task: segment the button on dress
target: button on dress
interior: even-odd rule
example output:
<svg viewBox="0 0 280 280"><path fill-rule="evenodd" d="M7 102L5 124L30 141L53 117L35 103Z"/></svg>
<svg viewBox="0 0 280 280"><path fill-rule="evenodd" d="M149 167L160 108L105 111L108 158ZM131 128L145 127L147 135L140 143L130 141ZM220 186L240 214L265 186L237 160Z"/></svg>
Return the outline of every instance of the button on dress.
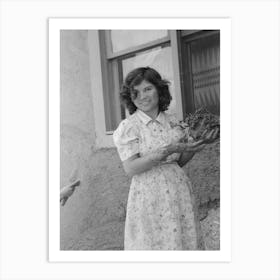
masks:
<svg viewBox="0 0 280 280"><path fill-rule="evenodd" d="M167 157L166 161L145 172L133 176L131 182L128 199L125 225L124 250L198 250L201 237L199 222L190 180L177 162L181 154L175 153ZM154 121L142 111L138 110L120 123L113 135L113 139L118 151L121 160L124 161L137 153L142 157L158 149L169 144L173 141L178 141L183 133L176 125L178 122L174 116L161 111L158 116Z"/></svg>

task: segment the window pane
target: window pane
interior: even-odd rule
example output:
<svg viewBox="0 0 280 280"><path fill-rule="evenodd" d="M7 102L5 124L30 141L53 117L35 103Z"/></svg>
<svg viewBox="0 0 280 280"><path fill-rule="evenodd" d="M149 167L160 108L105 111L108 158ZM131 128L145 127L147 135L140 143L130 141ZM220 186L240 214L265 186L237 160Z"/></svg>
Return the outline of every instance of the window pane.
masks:
<svg viewBox="0 0 280 280"><path fill-rule="evenodd" d="M115 52L121 51L126 49L144 44L167 36L168 35L167 30L110 30L112 46L112 51Z"/></svg>
<svg viewBox="0 0 280 280"><path fill-rule="evenodd" d="M146 67L148 66L153 68L159 72L162 77L170 82L169 88L172 96L172 100L168 110L171 114L176 112L176 105L174 91L174 86L173 69L172 62L171 47L169 46L164 48L158 47L138 54L134 57L126 59L122 61L123 77L125 78L128 72L138 67Z"/></svg>

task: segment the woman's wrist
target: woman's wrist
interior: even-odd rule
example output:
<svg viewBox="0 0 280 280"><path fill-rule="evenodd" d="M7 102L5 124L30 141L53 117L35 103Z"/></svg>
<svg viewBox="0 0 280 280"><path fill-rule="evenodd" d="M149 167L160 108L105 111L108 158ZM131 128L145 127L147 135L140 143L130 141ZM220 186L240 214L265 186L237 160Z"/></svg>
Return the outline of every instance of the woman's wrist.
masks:
<svg viewBox="0 0 280 280"><path fill-rule="evenodd" d="M178 160L178 165L181 167L188 163L193 157L194 156L196 152L195 151L193 152L184 152L180 154L180 156Z"/></svg>
<svg viewBox="0 0 280 280"><path fill-rule="evenodd" d="M170 147L166 146L166 147L159 148L159 149L149 154L148 157L149 160L156 165L164 161L168 155L169 156L172 152L170 151Z"/></svg>

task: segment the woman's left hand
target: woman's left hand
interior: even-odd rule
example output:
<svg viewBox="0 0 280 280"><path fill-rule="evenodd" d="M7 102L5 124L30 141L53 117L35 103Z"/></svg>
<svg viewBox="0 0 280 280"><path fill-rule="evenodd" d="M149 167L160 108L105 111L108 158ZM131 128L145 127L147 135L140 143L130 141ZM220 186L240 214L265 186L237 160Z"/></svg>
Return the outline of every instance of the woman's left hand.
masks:
<svg viewBox="0 0 280 280"><path fill-rule="evenodd" d="M215 128L210 131L205 130L202 135L200 139L201 139L204 144L210 144L212 143L218 138L219 128Z"/></svg>

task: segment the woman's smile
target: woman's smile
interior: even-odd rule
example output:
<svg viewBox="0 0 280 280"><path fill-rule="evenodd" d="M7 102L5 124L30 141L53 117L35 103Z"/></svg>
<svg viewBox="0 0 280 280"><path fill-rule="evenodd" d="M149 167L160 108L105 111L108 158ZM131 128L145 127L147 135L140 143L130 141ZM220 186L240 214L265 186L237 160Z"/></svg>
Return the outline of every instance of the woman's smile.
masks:
<svg viewBox="0 0 280 280"><path fill-rule="evenodd" d="M140 103L140 104L145 106L150 104L150 101L149 100L145 100L138 103Z"/></svg>

